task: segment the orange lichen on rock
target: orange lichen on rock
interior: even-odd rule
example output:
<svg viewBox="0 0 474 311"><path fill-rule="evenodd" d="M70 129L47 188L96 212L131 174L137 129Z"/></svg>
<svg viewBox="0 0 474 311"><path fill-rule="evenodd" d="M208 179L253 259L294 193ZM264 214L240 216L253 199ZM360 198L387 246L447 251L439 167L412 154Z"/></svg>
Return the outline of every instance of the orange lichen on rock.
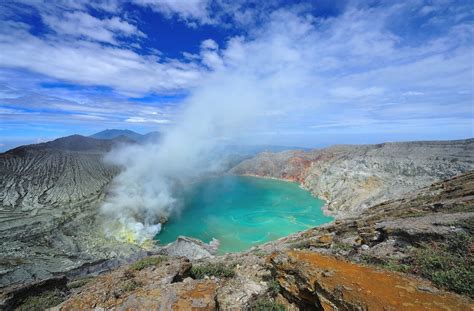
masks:
<svg viewBox="0 0 474 311"><path fill-rule="evenodd" d="M273 254L269 259L273 267L279 282L289 298L302 306L309 306L318 307L325 310L347 309L378 310L474 310L473 302L466 298L436 289L429 282L397 273L384 271L348 262L314 252L302 251L290 251L286 253Z"/></svg>
<svg viewBox="0 0 474 311"><path fill-rule="evenodd" d="M333 235L329 234L324 234L326 235L319 236L318 235L317 240L319 243L326 244L330 245L333 241Z"/></svg>
<svg viewBox="0 0 474 311"><path fill-rule="evenodd" d="M216 310L215 297L216 293L217 285L214 281L207 280L205 281L201 281L192 287L187 289L185 288L179 292L179 296L172 306L172 310Z"/></svg>

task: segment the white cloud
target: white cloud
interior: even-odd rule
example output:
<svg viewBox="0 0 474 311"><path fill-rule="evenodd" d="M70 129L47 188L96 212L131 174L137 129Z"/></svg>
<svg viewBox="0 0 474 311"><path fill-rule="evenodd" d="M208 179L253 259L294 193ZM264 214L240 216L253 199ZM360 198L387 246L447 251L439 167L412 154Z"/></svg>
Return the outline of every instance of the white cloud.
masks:
<svg viewBox="0 0 474 311"><path fill-rule="evenodd" d="M410 96L420 96L425 94L423 92L415 91L407 91L409 92L405 92L401 95Z"/></svg>
<svg viewBox="0 0 474 311"><path fill-rule="evenodd" d="M163 124L167 124L171 123L171 121L167 119L157 119L153 118L135 117L131 117L127 119L126 118L125 122L136 123L148 123Z"/></svg>
<svg viewBox="0 0 474 311"><path fill-rule="evenodd" d="M211 69L216 70L222 69L224 65L221 55L219 53L219 46L215 41L211 39L206 39L201 44L201 49L200 56L202 63Z"/></svg>
<svg viewBox="0 0 474 311"><path fill-rule="evenodd" d="M76 97L74 92L64 94L62 90L58 91L53 89L32 91L27 89L13 92L10 97L0 97L0 119L11 124L19 123L28 128L30 123L41 124L59 124L64 125L81 123L88 126L115 127L126 124L135 124L150 127L171 122L176 112L176 106L161 102L159 107L148 104L135 103L119 97L109 98L96 94L90 94L86 101L82 96ZM3 86L0 81L0 89Z"/></svg>
<svg viewBox="0 0 474 311"><path fill-rule="evenodd" d="M210 39L205 39L201 44L201 48L203 49L216 50L218 49L218 45L214 40Z"/></svg>
<svg viewBox="0 0 474 311"><path fill-rule="evenodd" d="M82 41L62 41L51 39L38 38L23 30L18 30L8 27L0 27L0 48L2 52L0 58L0 66L7 67L17 67L26 69L59 79L87 85L103 85L111 87L121 92L133 95L138 95L148 92L165 92L190 87L201 77L205 70L195 63L186 63L175 60L161 61L154 56L141 55L129 49L104 46L98 43Z"/></svg>
<svg viewBox="0 0 474 311"><path fill-rule="evenodd" d="M118 17L99 19L87 13L79 11L73 12L66 12L60 15L48 15L47 14L43 15L43 21L58 34L63 35L69 35L80 38L83 37L90 40L98 41L113 44L118 44L117 37L122 36L128 37L133 36L144 37L145 35L134 26Z"/></svg>
<svg viewBox="0 0 474 311"><path fill-rule="evenodd" d="M104 117L98 116L97 115L83 114L72 114L71 117L82 120L95 121L101 121L108 120Z"/></svg>
<svg viewBox="0 0 474 311"><path fill-rule="evenodd" d="M197 27L203 25L212 25L227 28L236 28L248 29L267 20L270 13L281 5L283 1L259 1L237 0L131 0L132 3L141 6L148 7L168 18L176 17L191 27Z"/></svg>
<svg viewBox="0 0 474 311"><path fill-rule="evenodd" d="M163 14L166 16L170 17L174 15L178 15L181 18L188 21L197 20L203 24L212 22L208 12L208 6L210 2L209 0L131 0L136 4L150 7L154 10Z"/></svg>
<svg viewBox="0 0 474 311"><path fill-rule="evenodd" d="M361 97L374 96L382 95L384 92L383 88L377 87L373 87L363 88L361 89L349 86L350 87L337 87L333 89L329 90L331 94L337 97L348 98L352 98L352 99Z"/></svg>

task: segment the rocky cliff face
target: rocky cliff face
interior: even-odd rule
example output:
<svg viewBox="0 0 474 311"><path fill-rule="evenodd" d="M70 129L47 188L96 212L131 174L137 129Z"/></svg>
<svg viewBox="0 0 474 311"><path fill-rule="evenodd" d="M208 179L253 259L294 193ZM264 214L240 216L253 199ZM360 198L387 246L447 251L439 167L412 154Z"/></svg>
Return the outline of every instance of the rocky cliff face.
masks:
<svg viewBox="0 0 474 311"><path fill-rule="evenodd" d="M5 309L58 305L52 310L148 310L152 309L167 310L474 310L472 281L474 276L473 236L474 210L474 171L412 192L397 200L392 200L370 207L358 216L308 230L253 248L247 252L215 256L209 253L209 246L185 237L159 256L149 257L105 274L77 280L57 279L38 285L9 289L0 298ZM190 259L179 257L189 251ZM178 245L186 245L177 253ZM207 256L194 256L198 252Z"/></svg>
<svg viewBox="0 0 474 311"><path fill-rule="evenodd" d="M0 287L13 284L48 278L88 264L101 262L116 255L132 256L133 252L141 252L138 248L120 244L105 238L95 220L99 206L105 195L106 186L118 172L118 168L107 165L102 161L103 155L115 145L118 141L104 141L76 135L41 144L16 148L6 153L0 154L0 247Z"/></svg>
<svg viewBox="0 0 474 311"><path fill-rule="evenodd" d="M327 202L326 212L339 218L352 216L358 214L368 207L386 200L396 198L409 191L426 186L434 182L452 177L467 171L474 169L474 139L456 141L389 143L375 145L345 146L335 146L320 150L306 151L289 151L277 153L262 153L252 159L244 161L232 169L233 174L245 174L299 181L302 186Z"/></svg>

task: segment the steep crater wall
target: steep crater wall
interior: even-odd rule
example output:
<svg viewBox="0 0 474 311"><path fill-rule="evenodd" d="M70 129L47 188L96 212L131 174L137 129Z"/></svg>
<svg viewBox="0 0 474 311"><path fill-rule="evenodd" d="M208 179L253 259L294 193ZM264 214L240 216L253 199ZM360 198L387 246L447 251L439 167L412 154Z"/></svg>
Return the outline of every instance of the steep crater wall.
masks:
<svg viewBox="0 0 474 311"><path fill-rule="evenodd" d="M447 179L468 171L474 169L474 139L448 141L387 143L375 145L344 145L309 151L288 151L277 153L262 153L251 159L243 161L232 169L230 173L286 179L300 182L302 186L310 191L315 195L327 201L325 208L326 212L339 218L350 217L358 214L370 206L387 200L396 198L409 191L426 186L437 181Z"/></svg>
<svg viewBox="0 0 474 311"><path fill-rule="evenodd" d="M105 196L107 186L119 171L117 167L106 164L103 160L105 153L111 149L114 143L75 135L47 143L16 148L0 155L0 237L0 287L44 279L84 266L90 270L90 265L96 263L104 266L103 261L116 256L128 257L141 252L138 247L123 244L106 239L96 220L96 216L102 201Z"/></svg>

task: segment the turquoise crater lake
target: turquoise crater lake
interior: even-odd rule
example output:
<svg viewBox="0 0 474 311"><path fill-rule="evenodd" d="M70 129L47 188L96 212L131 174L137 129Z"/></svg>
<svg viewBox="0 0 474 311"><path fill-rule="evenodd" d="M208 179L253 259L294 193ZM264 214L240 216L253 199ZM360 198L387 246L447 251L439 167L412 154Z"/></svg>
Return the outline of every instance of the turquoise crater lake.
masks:
<svg viewBox="0 0 474 311"><path fill-rule="evenodd" d="M208 178L196 183L183 194L184 208L179 215L173 215L163 227L161 231L156 237L160 244L166 244L172 242L180 235L197 238L205 242L210 242L214 237L220 241L219 253L233 252L246 250L252 246L274 240L292 233L330 222L333 218L323 214L321 208L325 202L314 197L307 191L301 189L297 183L246 176L222 176L213 178Z"/></svg>

